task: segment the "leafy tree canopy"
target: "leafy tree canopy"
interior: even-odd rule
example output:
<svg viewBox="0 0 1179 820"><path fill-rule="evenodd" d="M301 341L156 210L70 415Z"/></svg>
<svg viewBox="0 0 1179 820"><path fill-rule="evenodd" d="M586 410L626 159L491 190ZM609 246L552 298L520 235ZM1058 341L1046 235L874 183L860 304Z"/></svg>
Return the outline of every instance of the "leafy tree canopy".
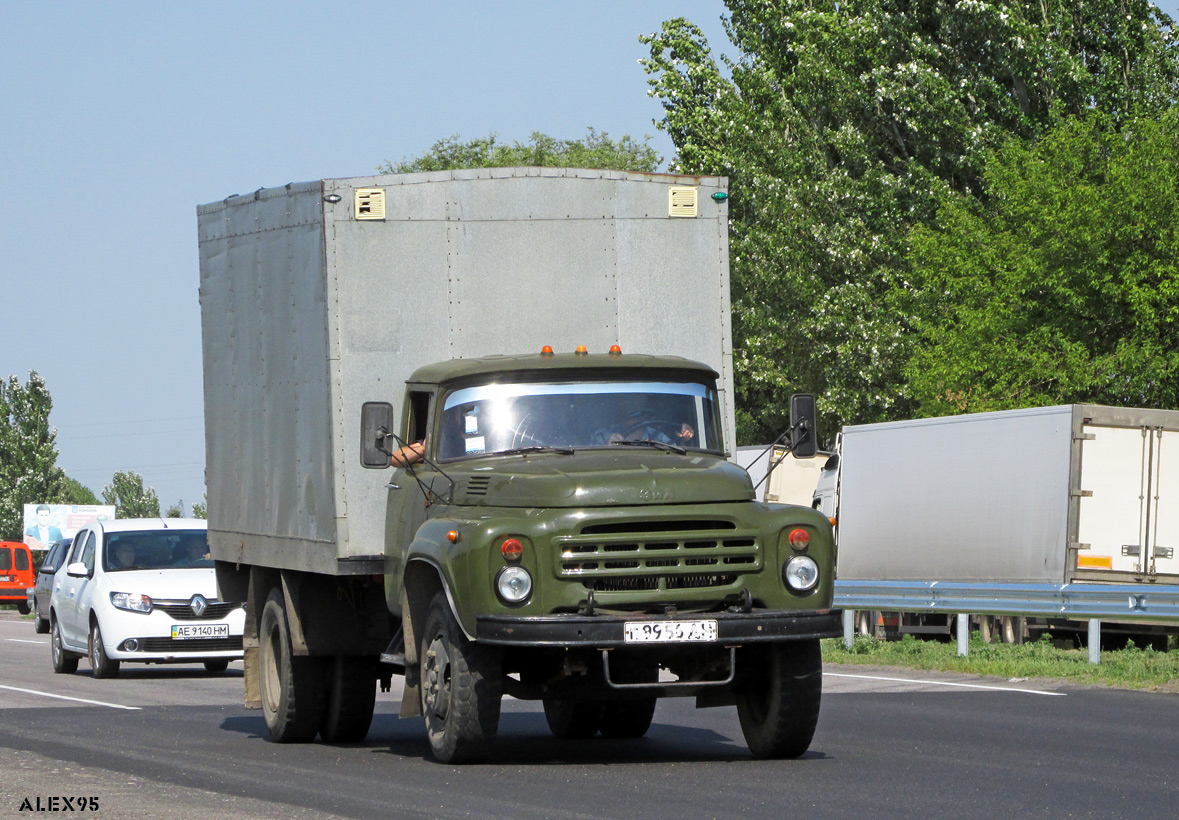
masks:
<svg viewBox="0 0 1179 820"><path fill-rule="evenodd" d="M23 506L32 503L59 503L66 499L67 487L64 472L57 465L56 432L48 423L52 400L43 378L34 370L23 385L15 375L0 383L0 540L22 541Z"/></svg>
<svg viewBox="0 0 1179 820"><path fill-rule="evenodd" d="M914 283L921 306L919 327L925 340L906 369L910 384L926 415L1092 401L1117 405L1179 407L1179 163L1179 110L1158 118L1142 118L1113 129L1106 116L1066 120L1035 144L1009 139L988 165L984 180L985 199L953 198L942 208L936 225L916 227L911 234Z"/></svg>
<svg viewBox="0 0 1179 820"><path fill-rule="evenodd" d="M97 505L100 503L99 499L93 491L75 479L66 475L65 482L66 487L63 501L64 503L81 505Z"/></svg>
<svg viewBox="0 0 1179 820"><path fill-rule="evenodd" d="M422 156L408 160L404 158L396 163L387 161L378 167L378 171L384 174L494 167L536 166L608 169L650 173L657 169L662 159L648 144L650 138L646 136L641 143L626 135L616 142L605 133L590 128L584 140L560 140L538 132L533 133L528 142L501 143L495 134L463 142L457 135L438 141Z"/></svg>
<svg viewBox="0 0 1179 820"><path fill-rule="evenodd" d="M144 486L142 477L132 471L114 473L111 483L102 490L102 497L105 504L116 506L116 519L160 517L160 507L158 497L154 490Z"/></svg>
<svg viewBox="0 0 1179 820"><path fill-rule="evenodd" d="M791 391L815 391L825 412L820 428L913 415L918 398L905 382L922 301L910 298L908 238L911 227L932 220L945 199L982 196L985 160L1009 140L1039 139L1062 117L1099 111L1115 129L1135 117L1157 115L1175 103L1179 79L1171 20L1144 0L727 0L726 31L739 56L717 62L699 28L681 18L665 22L660 32L641 38L651 51L644 63L652 93L664 106L658 126L670 135L678 151L673 171L729 175L734 348L739 443L772 438L785 427Z"/></svg>

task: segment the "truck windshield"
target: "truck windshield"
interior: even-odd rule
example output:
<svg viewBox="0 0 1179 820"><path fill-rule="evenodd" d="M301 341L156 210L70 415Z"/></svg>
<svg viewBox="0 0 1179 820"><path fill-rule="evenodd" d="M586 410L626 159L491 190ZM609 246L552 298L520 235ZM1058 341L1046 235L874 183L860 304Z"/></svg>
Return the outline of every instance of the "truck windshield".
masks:
<svg viewBox="0 0 1179 820"><path fill-rule="evenodd" d="M538 448L562 450L637 445L722 452L716 390L710 385L692 382L582 382L574 383L526 383L482 385L455 390L445 396L437 453L444 460Z"/></svg>

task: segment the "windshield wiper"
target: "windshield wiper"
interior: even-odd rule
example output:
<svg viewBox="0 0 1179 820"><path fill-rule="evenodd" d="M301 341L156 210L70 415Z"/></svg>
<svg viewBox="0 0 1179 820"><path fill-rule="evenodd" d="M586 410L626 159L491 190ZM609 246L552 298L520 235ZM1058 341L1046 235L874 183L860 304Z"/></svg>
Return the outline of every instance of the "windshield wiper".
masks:
<svg viewBox="0 0 1179 820"><path fill-rule="evenodd" d="M610 443L617 445L634 446L646 446L678 454L686 454L686 449L675 445L651 439L639 439L635 440L627 439L621 439Z"/></svg>
<svg viewBox="0 0 1179 820"><path fill-rule="evenodd" d="M574 455L574 448L535 445L517 448L497 451L493 455L510 455L536 453L555 453L565 455Z"/></svg>

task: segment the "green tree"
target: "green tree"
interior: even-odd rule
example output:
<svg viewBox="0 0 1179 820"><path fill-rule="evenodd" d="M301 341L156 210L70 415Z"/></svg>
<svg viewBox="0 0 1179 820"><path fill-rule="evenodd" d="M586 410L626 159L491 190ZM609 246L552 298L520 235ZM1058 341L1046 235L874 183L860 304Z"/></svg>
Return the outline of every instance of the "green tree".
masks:
<svg viewBox="0 0 1179 820"><path fill-rule="evenodd" d="M179 501L168 506L164 512L164 518L180 518L184 517L183 512L182 503Z"/></svg>
<svg viewBox="0 0 1179 820"><path fill-rule="evenodd" d="M116 518L143 518L160 516L160 506L156 492L149 487L145 487L141 476L133 472L114 472L111 483L102 490L102 497L105 504L116 506Z"/></svg>
<svg viewBox="0 0 1179 820"><path fill-rule="evenodd" d="M83 485L78 481L67 475L65 479L65 483L66 487L63 499L63 503L82 505L96 505L100 503L99 498L90 488Z"/></svg>
<svg viewBox="0 0 1179 820"><path fill-rule="evenodd" d="M1104 111L1115 125L1136 114L1157 114L1175 103L1178 73L1171 20L1144 0L1027 0L1003 2L938 0L728 0L724 26L738 56L717 62L699 29L681 17L664 23L660 32L640 38L651 50L644 62L652 92L664 105L658 126L669 134L678 151L673 171L729 175L734 346L739 442L770 439L785 427L790 392L814 391L824 412L820 427L909 416L916 404L903 375L912 350L915 301L909 298L908 239L911 227L933 219L945 198L981 196L985 158L1008 139L1032 140L1044 134L1059 116Z"/></svg>
<svg viewBox="0 0 1179 820"><path fill-rule="evenodd" d="M626 135L616 142L605 133L590 128L584 140L559 140L538 132L533 133L528 142L500 143L496 135L461 142L457 135L438 141L423 156L394 163L387 161L378 167L379 172L385 174L495 167L537 166L609 169L650 173L657 169L662 159L648 144L650 137L645 137L641 143Z"/></svg>
<svg viewBox="0 0 1179 820"><path fill-rule="evenodd" d="M57 465L56 432L48 423L52 400L43 378L33 370L23 386L15 375L0 383L0 539L18 541L22 539L23 508L26 503L57 503L65 500L67 488L65 473Z"/></svg>
<svg viewBox="0 0 1179 820"><path fill-rule="evenodd" d="M193 503L191 510L191 518L207 519L207 492L203 498L202 502Z"/></svg>
<svg viewBox="0 0 1179 820"><path fill-rule="evenodd" d="M1113 127L1108 118L1098 115L1064 121L1035 145L1011 139L986 167L984 200L954 198L942 208L937 224L913 230L911 260L922 316L922 341L907 370L910 383L925 415L1079 402L1179 408L1179 151L1179 112L1173 111L1159 119L1144 118Z"/></svg>

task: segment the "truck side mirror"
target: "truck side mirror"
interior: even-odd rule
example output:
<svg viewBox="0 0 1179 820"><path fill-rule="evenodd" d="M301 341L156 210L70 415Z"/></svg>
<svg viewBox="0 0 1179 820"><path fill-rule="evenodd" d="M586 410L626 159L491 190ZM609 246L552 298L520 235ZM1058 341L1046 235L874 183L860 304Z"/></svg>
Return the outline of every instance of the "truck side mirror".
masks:
<svg viewBox="0 0 1179 820"><path fill-rule="evenodd" d="M791 396L790 412L791 424L790 434L791 450L795 458L809 458L814 457L817 451L817 433L815 403L813 394L799 394Z"/></svg>
<svg viewBox="0 0 1179 820"><path fill-rule="evenodd" d="M390 452L386 443L386 437L391 430L393 411L392 405L386 402L367 402L362 405L361 418L361 463L364 468L373 469L381 469L390 467Z"/></svg>

